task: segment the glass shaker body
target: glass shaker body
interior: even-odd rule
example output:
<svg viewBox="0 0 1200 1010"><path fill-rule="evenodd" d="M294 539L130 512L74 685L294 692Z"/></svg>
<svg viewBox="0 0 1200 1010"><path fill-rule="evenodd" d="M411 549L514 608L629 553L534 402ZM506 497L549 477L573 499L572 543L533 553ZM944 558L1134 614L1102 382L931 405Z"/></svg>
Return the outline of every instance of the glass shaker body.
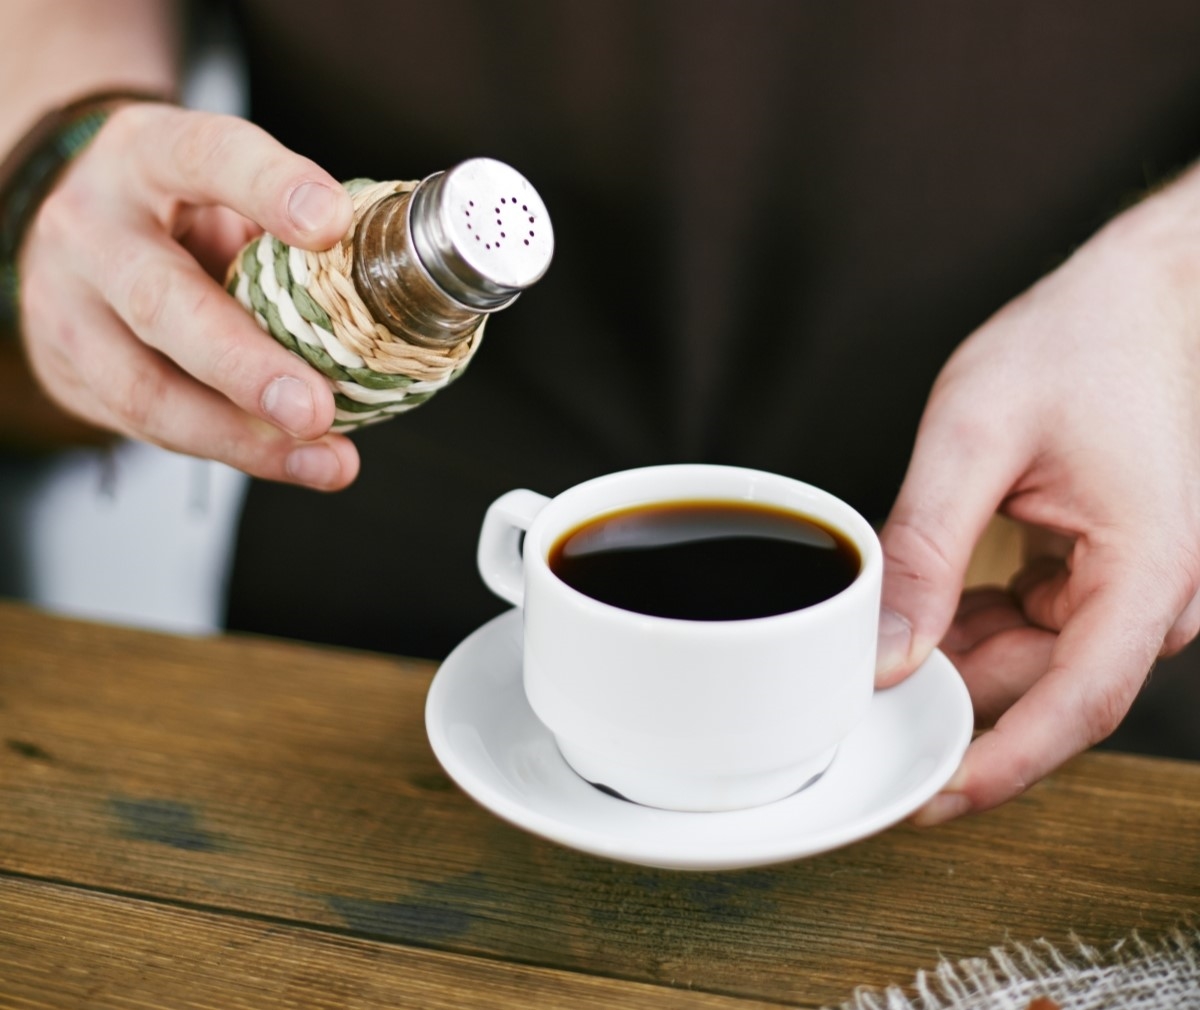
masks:
<svg viewBox="0 0 1200 1010"><path fill-rule="evenodd" d="M501 162L480 157L424 179L411 192L394 194L369 207L355 233L354 282L376 319L401 338L426 346L442 346L465 338L481 315L503 309L544 274L553 252L553 233L540 197L523 177Z"/></svg>

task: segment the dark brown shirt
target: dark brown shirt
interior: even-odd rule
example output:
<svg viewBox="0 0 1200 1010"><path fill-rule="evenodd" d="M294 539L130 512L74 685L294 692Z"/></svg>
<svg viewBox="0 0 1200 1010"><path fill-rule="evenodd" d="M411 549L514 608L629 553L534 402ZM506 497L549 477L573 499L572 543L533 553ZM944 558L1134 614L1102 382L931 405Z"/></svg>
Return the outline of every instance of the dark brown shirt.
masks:
<svg viewBox="0 0 1200 1010"><path fill-rule="evenodd" d="M873 519L883 519L902 479L924 398L942 362L975 326L1066 255L1125 201L1200 151L1200 8L1191 0L1096 5L1093 0L932 2L650 0L396 3L247 0L238 6L251 64L253 118L340 177L416 178L475 154L499 157L525 173L546 199L556 230L557 256L544 281L496 319L467 375L420 410L355 436L364 460L358 484L334 496L260 483L249 494L228 614L233 627L437 656L502 605L484 590L474 570L474 540L487 502L515 485L552 494L583 478L627 466L681 460L735 462L789 473L845 495Z"/></svg>

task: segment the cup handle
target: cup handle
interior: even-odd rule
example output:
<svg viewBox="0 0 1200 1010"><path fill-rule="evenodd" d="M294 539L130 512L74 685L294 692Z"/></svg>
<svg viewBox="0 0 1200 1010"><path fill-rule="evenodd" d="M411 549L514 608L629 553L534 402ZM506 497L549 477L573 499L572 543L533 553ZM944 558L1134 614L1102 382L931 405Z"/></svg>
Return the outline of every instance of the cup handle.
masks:
<svg viewBox="0 0 1200 1010"><path fill-rule="evenodd" d="M484 582L491 591L518 607L522 606L524 595L523 560L521 552L521 535L528 530L535 517L550 500L548 497L526 489L516 489L508 492L493 502L485 514L477 549L477 565Z"/></svg>

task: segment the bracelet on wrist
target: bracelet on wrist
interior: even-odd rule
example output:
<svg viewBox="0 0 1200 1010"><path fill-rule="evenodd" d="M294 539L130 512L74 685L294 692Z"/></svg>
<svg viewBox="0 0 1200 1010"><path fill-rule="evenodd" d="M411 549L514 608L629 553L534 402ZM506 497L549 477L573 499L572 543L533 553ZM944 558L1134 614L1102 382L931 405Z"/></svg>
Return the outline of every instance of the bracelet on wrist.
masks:
<svg viewBox="0 0 1200 1010"><path fill-rule="evenodd" d="M0 328L15 332L18 315L19 278L17 266L19 250L32 219L65 168L92 140L113 110L124 104L141 101L170 101L166 95L134 90L106 90L84 96L44 114L16 144L0 164Z"/></svg>

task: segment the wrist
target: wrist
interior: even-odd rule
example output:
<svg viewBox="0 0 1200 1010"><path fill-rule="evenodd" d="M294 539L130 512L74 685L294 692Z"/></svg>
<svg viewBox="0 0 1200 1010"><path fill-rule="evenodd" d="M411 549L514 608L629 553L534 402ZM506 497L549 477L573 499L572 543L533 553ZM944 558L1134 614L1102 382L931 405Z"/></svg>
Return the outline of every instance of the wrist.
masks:
<svg viewBox="0 0 1200 1010"><path fill-rule="evenodd" d="M86 95L46 113L21 137L0 164L0 331L17 329L19 281L17 269L18 256L23 239L37 211L66 167L88 145L112 111L124 104L139 101L170 101L166 95L130 90L106 90Z"/></svg>

